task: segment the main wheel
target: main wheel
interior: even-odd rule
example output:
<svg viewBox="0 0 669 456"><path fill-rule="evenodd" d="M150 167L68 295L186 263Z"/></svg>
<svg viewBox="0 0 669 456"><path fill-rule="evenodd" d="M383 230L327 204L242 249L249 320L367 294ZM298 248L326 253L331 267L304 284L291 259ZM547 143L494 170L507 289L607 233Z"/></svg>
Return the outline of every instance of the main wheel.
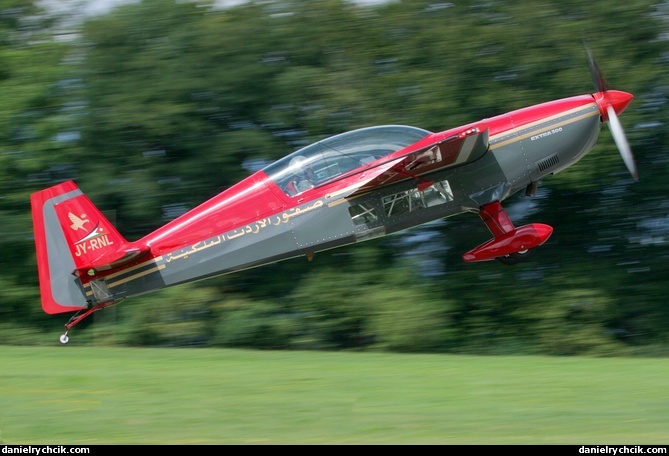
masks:
<svg viewBox="0 0 669 456"><path fill-rule="evenodd" d="M515 265L521 262L527 261L533 256L535 252L535 248L531 248L533 249L528 249L523 251L495 258L500 262L507 265Z"/></svg>
<svg viewBox="0 0 669 456"><path fill-rule="evenodd" d="M60 337L60 342L63 344L67 344L69 342L69 338L67 334L62 334Z"/></svg>

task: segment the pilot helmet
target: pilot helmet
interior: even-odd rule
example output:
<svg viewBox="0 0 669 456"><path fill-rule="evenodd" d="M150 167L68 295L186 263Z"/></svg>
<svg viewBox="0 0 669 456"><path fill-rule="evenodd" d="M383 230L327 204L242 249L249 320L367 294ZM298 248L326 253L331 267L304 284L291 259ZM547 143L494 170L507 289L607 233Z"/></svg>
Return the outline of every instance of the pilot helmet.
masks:
<svg viewBox="0 0 669 456"><path fill-rule="evenodd" d="M292 172L299 175L303 175L305 171L305 166L307 163L307 158L303 156L299 155L292 158L289 163L289 166Z"/></svg>

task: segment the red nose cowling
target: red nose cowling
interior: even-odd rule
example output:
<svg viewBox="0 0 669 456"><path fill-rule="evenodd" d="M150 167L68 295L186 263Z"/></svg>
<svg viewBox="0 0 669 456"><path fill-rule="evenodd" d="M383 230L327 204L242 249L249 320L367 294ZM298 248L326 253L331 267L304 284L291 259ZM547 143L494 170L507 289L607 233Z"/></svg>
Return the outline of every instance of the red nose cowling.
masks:
<svg viewBox="0 0 669 456"><path fill-rule="evenodd" d="M608 121L608 117L607 106L609 105L613 107L617 115L619 115L624 111L634 98L633 95L627 92L615 90L609 90L593 94L599 108L603 121Z"/></svg>

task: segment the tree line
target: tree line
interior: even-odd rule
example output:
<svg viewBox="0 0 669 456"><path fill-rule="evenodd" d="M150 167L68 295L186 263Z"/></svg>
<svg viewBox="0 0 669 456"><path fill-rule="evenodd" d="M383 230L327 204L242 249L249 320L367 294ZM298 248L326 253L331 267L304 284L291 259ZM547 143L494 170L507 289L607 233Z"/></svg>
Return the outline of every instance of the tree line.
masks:
<svg viewBox="0 0 669 456"><path fill-rule="evenodd" d="M515 222L539 221L555 226L555 234L529 263L508 267L498 263L464 264L459 255L490 237L478 217L461 215L386 238L317 254L313 262L297 259L161 291L103 311L76 328L76 343L166 346L207 346L323 350L373 350L494 354L613 355L663 356L669 352L669 309L666 305L669 214L667 171L667 3L636 0L620 4L547 0L531 7L525 2L390 2L370 7L340 0L252 2L224 9L204 1L145 0L117 7L107 14L70 20L29 0L3 0L0 4L0 138L0 220L3 227L0 278L0 343L53 344L68 316L44 316L40 308L29 201L32 191L72 178L129 239L137 239L245 177L255 169L316 140L359 127L383 124L407 124L438 131L543 101L594 91L582 42L588 39L611 86L637 96L621 118L638 160L642 180L632 182L605 128L595 149L577 165L542 182L536 198L514 197L505 204Z"/></svg>

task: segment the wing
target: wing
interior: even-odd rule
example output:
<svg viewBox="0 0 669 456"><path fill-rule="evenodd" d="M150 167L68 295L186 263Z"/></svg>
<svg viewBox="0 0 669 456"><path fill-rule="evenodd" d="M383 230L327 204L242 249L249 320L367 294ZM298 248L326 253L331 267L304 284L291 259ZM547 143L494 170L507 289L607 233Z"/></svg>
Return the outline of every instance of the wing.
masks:
<svg viewBox="0 0 669 456"><path fill-rule="evenodd" d="M402 180L413 178L419 181L419 188L421 185L430 186L432 182L419 176L436 170L459 166L479 159L487 152L489 144L487 126L469 127L431 144L379 165L371 170L366 171L361 177L361 182L347 197L357 196L374 188L381 187Z"/></svg>

